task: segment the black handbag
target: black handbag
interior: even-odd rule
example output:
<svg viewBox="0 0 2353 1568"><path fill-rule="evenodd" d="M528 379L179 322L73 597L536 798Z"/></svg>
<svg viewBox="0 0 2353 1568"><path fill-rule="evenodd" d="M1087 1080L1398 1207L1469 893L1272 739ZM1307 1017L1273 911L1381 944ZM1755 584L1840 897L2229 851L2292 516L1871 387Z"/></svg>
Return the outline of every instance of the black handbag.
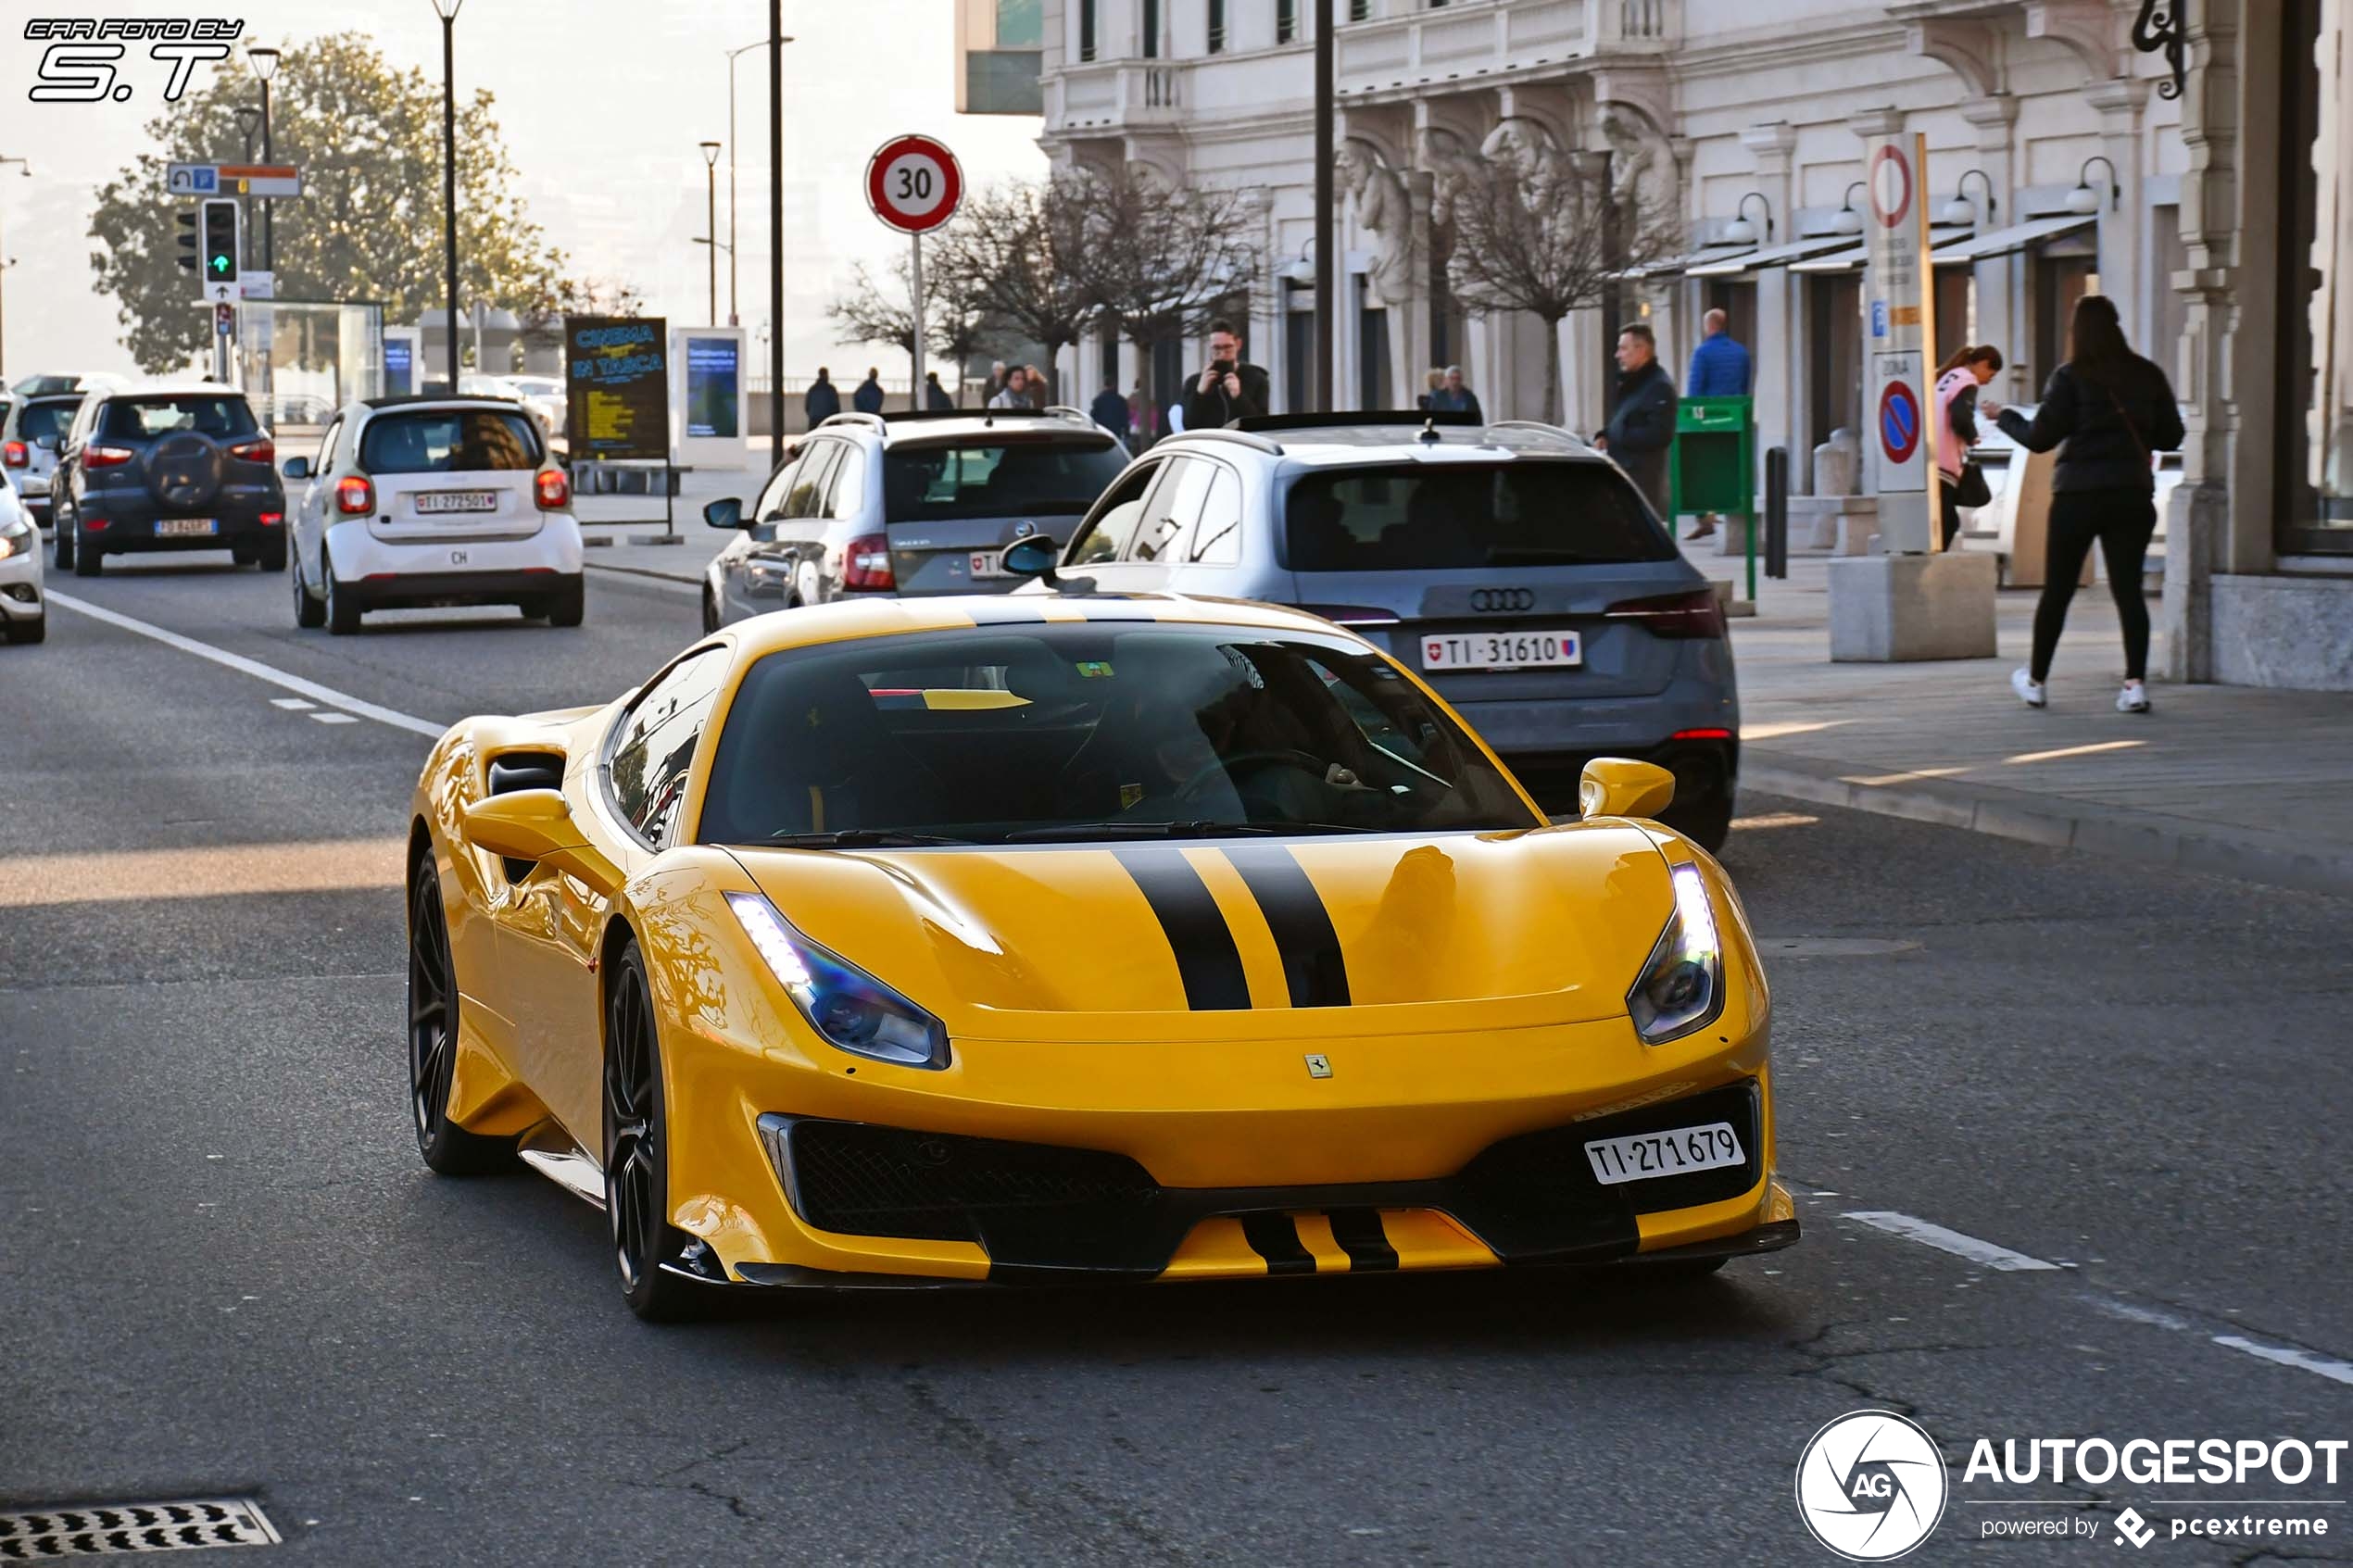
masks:
<svg viewBox="0 0 2353 1568"><path fill-rule="evenodd" d="M1980 464L1973 458L1965 461L1959 477L1952 482L1957 505L1967 508L1981 508L1991 504L1993 496L1989 483Z"/></svg>

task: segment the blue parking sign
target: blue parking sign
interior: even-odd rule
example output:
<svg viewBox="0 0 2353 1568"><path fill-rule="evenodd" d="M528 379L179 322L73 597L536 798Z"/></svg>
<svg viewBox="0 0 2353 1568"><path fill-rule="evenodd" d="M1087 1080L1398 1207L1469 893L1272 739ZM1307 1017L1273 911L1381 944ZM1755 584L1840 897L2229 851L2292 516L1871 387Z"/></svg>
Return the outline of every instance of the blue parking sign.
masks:
<svg viewBox="0 0 2353 1568"><path fill-rule="evenodd" d="M1888 309L1886 301L1882 299L1872 299L1869 306L1870 324L1870 335L1875 338L1884 338L1888 336Z"/></svg>

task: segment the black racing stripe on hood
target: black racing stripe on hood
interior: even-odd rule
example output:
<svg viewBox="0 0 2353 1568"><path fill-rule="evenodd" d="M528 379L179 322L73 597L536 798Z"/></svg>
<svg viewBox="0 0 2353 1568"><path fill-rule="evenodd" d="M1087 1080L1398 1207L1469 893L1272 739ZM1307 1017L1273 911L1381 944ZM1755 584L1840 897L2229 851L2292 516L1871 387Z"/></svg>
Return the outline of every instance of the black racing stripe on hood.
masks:
<svg viewBox="0 0 2353 1568"><path fill-rule="evenodd" d="M1290 847L1278 845L1234 846L1224 850L1262 909L1281 958L1290 1003L1295 1008L1350 1006L1351 995L1343 952L1327 909Z"/></svg>
<svg viewBox="0 0 2353 1568"><path fill-rule="evenodd" d="M1234 937L1207 886L1180 850L1121 848L1111 851L1137 884L1167 936L1182 979L1189 1007L1194 1010L1247 1010L1252 1005L1245 971Z"/></svg>

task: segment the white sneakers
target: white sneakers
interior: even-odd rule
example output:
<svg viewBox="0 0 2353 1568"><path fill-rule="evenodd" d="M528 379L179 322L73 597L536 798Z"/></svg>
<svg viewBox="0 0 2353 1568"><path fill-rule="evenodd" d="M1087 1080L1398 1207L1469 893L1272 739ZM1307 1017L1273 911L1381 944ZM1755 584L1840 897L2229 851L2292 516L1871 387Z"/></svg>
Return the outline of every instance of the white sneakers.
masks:
<svg viewBox="0 0 2353 1568"><path fill-rule="evenodd" d="M2013 691L2027 707L2039 709L2045 708L2047 700L2045 685L2033 680L2029 670L2021 667L2012 671L2010 682ZM2148 713L2151 707L2145 682L2129 679L2123 685L2116 700L2116 710L2126 713Z"/></svg>

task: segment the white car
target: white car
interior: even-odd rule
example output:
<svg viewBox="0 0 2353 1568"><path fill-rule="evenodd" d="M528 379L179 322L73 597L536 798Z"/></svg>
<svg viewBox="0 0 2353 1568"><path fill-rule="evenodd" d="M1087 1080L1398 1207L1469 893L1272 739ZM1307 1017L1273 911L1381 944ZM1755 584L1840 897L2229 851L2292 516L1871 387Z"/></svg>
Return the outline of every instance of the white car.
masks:
<svg viewBox="0 0 2353 1568"><path fill-rule="evenodd" d="M584 616L583 546L565 470L552 459L541 426L511 398L387 396L348 404L330 420L315 458L290 458L283 466L294 541L292 577L297 626L350 634L369 609L510 603L558 626L578 626Z"/></svg>
<svg viewBox="0 0 2353 1568"><path fill-rule="evenodd" d="M42 544L37 531L11 489L0 484L0 627L9 644L39 643L45 637L45 601L43 591Z"/></svg>
<svg viewBox="0 0 2353 1568"><path fill-rule="evenodd" d="M505 378L510 393L539 415L554 435L561 436L565 431L568 407L566 383L559 377L524 374Z"/></svg>

